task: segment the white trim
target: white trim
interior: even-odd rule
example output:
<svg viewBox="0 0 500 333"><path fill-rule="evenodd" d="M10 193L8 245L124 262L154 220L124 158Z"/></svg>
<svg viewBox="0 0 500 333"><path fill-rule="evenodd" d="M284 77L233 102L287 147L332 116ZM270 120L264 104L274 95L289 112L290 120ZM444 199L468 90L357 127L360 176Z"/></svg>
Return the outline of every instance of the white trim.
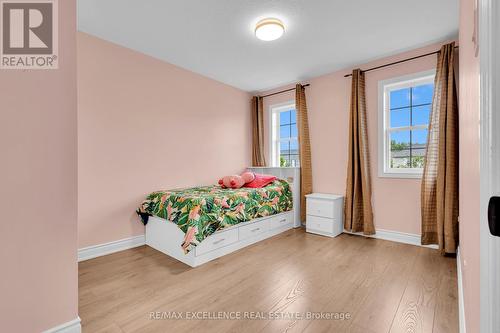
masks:
<svg viewBox="0 0 500 333"><path fill-rule="evenodd" d="M462 267L461 262L460 247L458 247L457 250L457 254L456 258L457 264L457 283L458 289L459 323L459 332L462 333L466 333L465 311L464 306L464 295L463 280Z"/></svg>
<svg viewBox="0 0 500 333"><path fill-rule="evenodd" d="M378 155L378 176L382 178L421 178L423 169L412 169L408 168L402 169L387 168L386 162L389 152L390 145L388 143L389 138L386 134L388 126L390 122L389 116L386 116L386 106L390 105L387 95L387 91L395 88L399 89L425 83L433 82L437 70L434 69L420 72L384 80L378 82ZM429 127L423 125L421 126L409 126L408 129L424 129Z"/></svg>
<svg viewBox="0 0 500 333"><path fill-rule="evenodd" d="M272 167L280 167L279 162L279 147L278 145L279 141L279 137L276 136L279 135L279 119L280 118L276 119L279 112L285 111L289 110L292 105L295 110L295 100L289 100L281 103L270 105L268 110L269 128L269 151L268 162L269 160Z"/></svg>
<svg viewBox="0 0 500 333"><path fill-rule="evenodd" d="M344 229L344 233L372 238L380 239L385 240L412 245L425 247L434 249L438 249L438 245L421 245L421 235L401 232L382 229L377 229L375 235L365 235L362 233L355 233L345 230Z"/></svg>
<svg viewBox="0 0 500 333"><path fill-rule="evenodd" d="M145 245L145 235L141 235L132 237L111 242L82 248L78 250L78 262L98 257L117 252L129 249L140 246Z"/></svg>
<svg viewBox="0 0 500 333"><path fill-rule="evenodd" d="M44 331L43 333L81 333L81 321L80 317L75 318L75 319L57 326L50 329Z"/></svg>
<svg viewBox="0 0 500 333"><path fill-rule="evenodd" d="M410 179L421 179L423 171L413 172L383 172L383 171L377 175L381 178L391 178ZM383 167L379 168L379 170L383 170ZM406 169L409 170L411 169Z"/></svg>
<svg viewBox="0 0 500 333"><path fill-rule="evenodd" d="M480 214L479 220L480 238L480 333L496 333L500 324L500 317L498 313L500 309L500 289L498 281L500 280L500 266L498 262L498 255L500 251L500 242L490 235L487 219L487 207L490 196L498 193L500 189L498 167L500 161L498 132L496 130L500 121L497 108L500 104L499 97L500 86L498 81L500 77L500 68L497 61L500 51L497 40L500 34L499 15L500 7L498 1L486 0L479 1L480 9L479 16L480 78Z"/></svg>

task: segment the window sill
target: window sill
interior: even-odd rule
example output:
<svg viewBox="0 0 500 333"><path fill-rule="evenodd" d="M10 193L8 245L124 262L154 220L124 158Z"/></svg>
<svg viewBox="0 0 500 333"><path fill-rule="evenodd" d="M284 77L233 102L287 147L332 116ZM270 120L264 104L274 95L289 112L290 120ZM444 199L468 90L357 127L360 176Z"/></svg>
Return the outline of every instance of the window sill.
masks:
<svg viewBox="0 0 500 333"><path fill-rule="evenodd" d="M406 179L421 179L422 177L422 173L397 173L385 172L383 173L379 173L379 178L387 178Z"/></svg>

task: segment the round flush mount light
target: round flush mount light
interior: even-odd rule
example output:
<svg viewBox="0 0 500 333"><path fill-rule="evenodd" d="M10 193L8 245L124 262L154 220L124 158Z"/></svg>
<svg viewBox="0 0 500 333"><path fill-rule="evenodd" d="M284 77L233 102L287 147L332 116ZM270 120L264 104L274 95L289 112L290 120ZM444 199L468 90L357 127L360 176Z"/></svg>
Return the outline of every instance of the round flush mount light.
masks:
<svg viewBox="0 0 500 333"><path fill-rule="evenodd" d="M265 41L270 41L275 40L279 38L283 35L285 29L284 24L280 20L273 18L267 18L259 21L256 25L255 30L255 34L258 39Z"/></svg>

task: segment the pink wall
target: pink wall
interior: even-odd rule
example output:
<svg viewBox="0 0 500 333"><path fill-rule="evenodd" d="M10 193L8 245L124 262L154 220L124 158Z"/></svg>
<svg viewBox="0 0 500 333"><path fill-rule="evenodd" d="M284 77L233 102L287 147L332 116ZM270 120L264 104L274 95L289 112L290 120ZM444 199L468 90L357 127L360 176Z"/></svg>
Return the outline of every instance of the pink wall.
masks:
<svg viewBox="0 0 500 333"><path fill-rule="evenodd" d="M351 72L351 68L326 75L307 81L312 85L306 88L306 93L309 115L313 172L313 191L343 194L345 190L347 159L350 88L351 80L343 76ZM372 172L374 220L377 229L382 229L414 234L420 234L420 179L406 179L382 178L378 177L378 81L433 69L436 65L436 56L429 56L420 59L366 73L366 95L369 127L368 131L370 146ZM358 66L363 69L438 50L443 43L440 43ZM266 98L264 108L267 113L269 106L294 99L294 92ZM269 134L268 122L266 124L266 134Z"/></svg>
<svg viewBox="0 0 500 333"><path fill-rule="evenodd" d="M479 275L480 249L479 244L480 240L479 231L480 203L480 165L479 118L480 114L479 101L479 58L475 56L474 46L472 42L474 23L473 0L461 0L460 5L460 91L459 100L460 144L460 204L459 208L460 222L460 251L463 277L464 295L467 328L467 332L479 332L479 300L480 289L479 285L480 279Z"/></svg>
<svg viewBox="0 0 500 333"><path fill-rule="evenodd" d="M239 172L251 163L250 95L244 92L153 58L82 33L78 33L78 69L79 209L79 246L83 247L117 240L143 234L144 230L134 211L146 194L155 190L215 183L222 175Z"/></svg>
<svg viewBox="0 0 500 333"><path fill-rule="evenodd" d="M77 135L76 74L76 0L59 1L59 70L0 70L0 149L2 153L0 199L2 203L2 221L0 225L0 261L2 265L0 281L0 331L25 333L40 332L75 319L78 314L77 275Z"/></svg>

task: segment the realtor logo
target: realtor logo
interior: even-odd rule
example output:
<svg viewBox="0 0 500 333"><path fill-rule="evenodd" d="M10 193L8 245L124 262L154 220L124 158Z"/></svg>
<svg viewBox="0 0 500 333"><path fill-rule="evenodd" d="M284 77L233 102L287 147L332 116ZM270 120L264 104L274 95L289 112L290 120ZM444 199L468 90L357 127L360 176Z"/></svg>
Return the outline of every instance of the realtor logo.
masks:
<svg viewBox="0 0 500 333"><path fill-rule="evenodd" d="M1 21L0 48L0 69L58 69L57 0L0 0L0 17Z"/></svg>

